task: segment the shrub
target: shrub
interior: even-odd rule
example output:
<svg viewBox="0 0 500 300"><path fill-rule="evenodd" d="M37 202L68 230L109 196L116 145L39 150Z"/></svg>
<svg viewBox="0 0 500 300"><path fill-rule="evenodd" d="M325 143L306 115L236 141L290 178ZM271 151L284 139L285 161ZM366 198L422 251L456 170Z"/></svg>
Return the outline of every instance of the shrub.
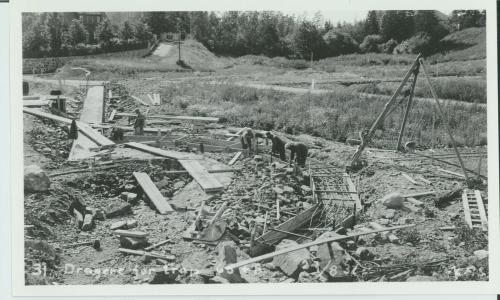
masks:
<svg viewBox="0 0 500 300"><path fill-rule="evenodd" d="M419 32L410 38L404 41L393 49L393 54L416 54L421 53L425 55L430 54L434 48L433 47L431 42L431 38L429 34L423 32Z"/></svg>
<svg viewBox="0 0 500 300"><path fill-rule="evenodd" d="M326 52L326 56L338 56L338 55L354 53L359 51L359 45L349 34L335 31L331 30L324 35L323 38L327 46Z"/></svg>
<svg viewBox="0 0 500 300"><path fill-rule="evenodd" d="M362 42L359 47L362 52L367 53L375 53L379 52L379 45L382 41L382 39L380 35L367 35Z"/></svg>
<svg viewBox="0 0 500 300"><path fill-rule="evenodd" d="M398 44L396 40L392 39L391 39L386 42L382 44L379 45L379 52L388 54L392 54L394 50L394 49Z"/></svg>

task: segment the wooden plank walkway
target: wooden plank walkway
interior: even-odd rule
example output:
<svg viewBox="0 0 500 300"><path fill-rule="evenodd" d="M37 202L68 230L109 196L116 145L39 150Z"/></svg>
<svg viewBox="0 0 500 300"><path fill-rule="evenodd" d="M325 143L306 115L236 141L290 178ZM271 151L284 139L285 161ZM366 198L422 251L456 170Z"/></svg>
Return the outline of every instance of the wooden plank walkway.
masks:
<svg viewBox="0 0 500 300"><path fill-rule="evenodd" d="M224 189L223 185L217 180L203 167L199 163L196 159L197 157L184 154L180 152L164 150L162 149L139 143L134 142L124 143L125 146L146 152L157 155L172 159L178 160L181 165L200 186L205 192L214 192L219 191Z"/></svg>
<svg viewBox="0 0 500 300"><path fill-rule="evenodd" d="M160 214L166 214L170 213L174 211L167 201L160 192L156 186L147 174L142 172L133 172L134 176L148 198L151 202L156 208Z"/></svg>
<svg viewBox="0 0 500 300"><path fill-rule="evenodd" d="M217 180L204 168L200 165L198 161L192 160L180 159L182 160L178 160L185 170L192 176L205 192L214 192L223 190L223 185Z"/></svg>

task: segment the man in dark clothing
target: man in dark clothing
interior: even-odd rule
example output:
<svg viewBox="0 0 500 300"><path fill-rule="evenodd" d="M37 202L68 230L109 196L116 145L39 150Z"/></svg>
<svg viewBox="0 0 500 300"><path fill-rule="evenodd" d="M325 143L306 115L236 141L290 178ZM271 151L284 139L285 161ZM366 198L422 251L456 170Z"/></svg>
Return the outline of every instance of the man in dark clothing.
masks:
<svg viewBox="0 0 500 300"><path fill-rule="evenodd" d="M141 113L139 109L137 109L134 111L138 114L137 115L134 125L135 134L138 135L143 135L146 117Z"/></svg>
<svg viewBox="0 0 500 300"><path fill-rule="evenodd" d="M285 142L277 135L271 132L267 132L266 134L267 138L271 140L272 142L272 153L274 154L278 154L281 160L285 161L286 159Z"/></svg>
<svg viewBox="0 0 500 300"><path fill-rule="evenodd" d="M285 149L287 149L291 151L290 158L290 163L296 161L300 167L305 167L305 163L307 158L308 152L308 148L305 144L298 142L290 142L285 145Z"/></svg>

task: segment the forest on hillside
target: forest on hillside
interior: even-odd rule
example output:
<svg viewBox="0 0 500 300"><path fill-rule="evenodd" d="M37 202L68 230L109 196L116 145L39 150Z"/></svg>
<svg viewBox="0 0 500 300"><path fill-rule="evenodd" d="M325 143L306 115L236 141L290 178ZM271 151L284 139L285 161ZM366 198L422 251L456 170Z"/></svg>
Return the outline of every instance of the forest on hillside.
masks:
<svg viewBox="0 0 500 300"><path fill-rule="evenodd" d="M486 22L486 12L477 10L455 10L449 16L434 10L391 10L389 11L369 11L365 19L352 23L333 23L322 16L321 12L316 12L311 20L274 11L230 11L222 13L201 11L189 12L148 12L139 20L132 22L126 21L121 24L114 24L107 18L103 18L92 31L81 19L74 19L69 22L63 22L64 13L23 14L23 57L36 57L90 54L141 48L163 33L180 33L182 38L192 38L202 43L211 51L218 55L240 56L250 54L274 57L300 58L309 60L354 53L418 53L429 54L443 51L444 47L440 40L449 33L471 27L484 27Z"/></svg>

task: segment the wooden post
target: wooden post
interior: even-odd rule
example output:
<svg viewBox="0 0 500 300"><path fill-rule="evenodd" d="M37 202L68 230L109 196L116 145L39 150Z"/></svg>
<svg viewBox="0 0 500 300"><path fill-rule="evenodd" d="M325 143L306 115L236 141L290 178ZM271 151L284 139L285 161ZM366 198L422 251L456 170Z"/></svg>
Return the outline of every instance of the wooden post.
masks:
<svg viewBox="0 0 500 300"><path fill-rule="evenodd" d="M421 55L419 54L414 62L406 74L396 91L385 105L384 109L377 118L370 129L368 133L359 146L357 150L354 154L352 158L351 165L355 164L361 155L362 152L366 146L374 132L378 128L380 124L385 118L392 105L395 103L397 97L400 93L403 87L409 79L419 62Z"/></svg>
<svg viewBox="0 0 500 300"><path fill-rule="evenodd" d="M402 140L406 125L409 113L412 103L414 94L414 90L416 85L418 74L419 66L418 68L418 64L414 71L414 75L413 80L410 91L410 93L408 101L404 115L399 135L397 144L396 151L399 151L401 148Z"/></svg>
<svg viewBox="0 0 500 300"><path fill-rule="evenodd" d="M426 79L432 95L435 100L436 104L437 104L438 110L444 120L445 127L448 135L451 141L452 141L453 147L461 166L466 181L468 181L468 177L467 172L459 152L449 126L448 121L442 109L441 105L439 101L436 93L430 81L430 79L426 71L423 63L423 59L419 59L422 70Z"/></svg>

